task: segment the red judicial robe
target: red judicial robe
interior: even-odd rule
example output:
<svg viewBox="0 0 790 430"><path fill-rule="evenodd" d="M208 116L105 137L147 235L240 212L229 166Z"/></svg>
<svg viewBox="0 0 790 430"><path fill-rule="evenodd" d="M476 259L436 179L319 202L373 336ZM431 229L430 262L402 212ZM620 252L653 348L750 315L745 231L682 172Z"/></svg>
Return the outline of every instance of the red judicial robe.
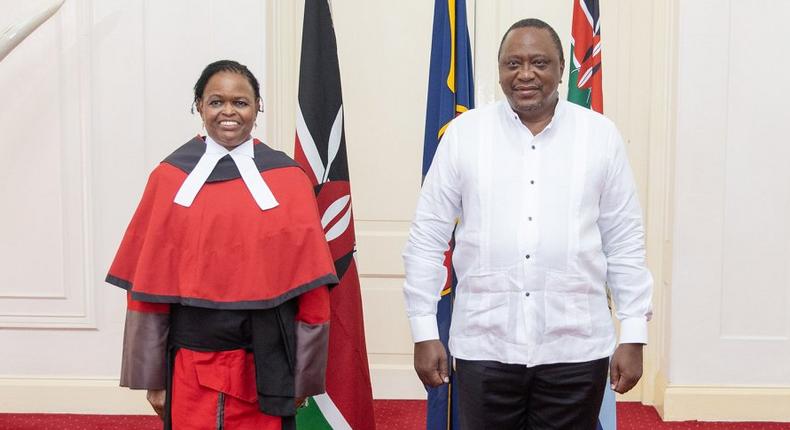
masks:
<svg viewBox="0 0 790 430"><path fill-rule="evenodd" d="M126 232L107 276L107 282L128 290L128 300L120 385L136 389L163 389L172 381L171 415L175 429L214 427L220 418L228 425L255 426L259 428L280 428L280 419L260 412L256 401L263 387L256 386L254 359L249 350L199 351L180 348L173 358L171 381L166 380L168 338L171 305L205 308L232 312L276 309L296 299L294 396L307 396L323 393L328 335L329 307L328 287L337 283L333 261L327 245L310 181L298 165L284 154L255 140L254 163L280 205L262 211L253 199L229 155L220 160L190 207L183 207L173 202L176 193L205 151L205 141L197 136L172 153L151 173L142 198Z"/></svg>

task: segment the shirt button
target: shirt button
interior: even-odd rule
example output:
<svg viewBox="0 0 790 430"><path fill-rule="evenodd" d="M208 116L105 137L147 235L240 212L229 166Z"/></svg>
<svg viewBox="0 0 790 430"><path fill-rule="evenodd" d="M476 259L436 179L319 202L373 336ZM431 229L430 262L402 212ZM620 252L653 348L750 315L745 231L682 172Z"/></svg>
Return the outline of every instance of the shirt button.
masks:
<svg viewBox="0 0 790 430"><path fill-rule="evenodd" d="M535 147L537 146L533 145L530 147L534 150L537 148Z"/></svg>
<svg viewBox="0 0 790 430"><path fill-rule="evenodd" d="M530 292L525 292L525 296L528 297L530 296Z"/></svg>
<svg viewBox="0 0 790 430"><path fill-rule="evenodd" d="M525 257L526 259L530 259L530 255L528 253Z"/></svg>
<svg viewBox="0 0 790 430"><path fill-rule="evenodd" d="M531 221L534 219L530 216L529 218L528 216L528 220Z"/></svg>
<svg viewBox="0 0 790 430"><path fill-rule="evenodd" d="M531 179L530 184L534 184L535 183L533 179L532 181Z"/></svg>

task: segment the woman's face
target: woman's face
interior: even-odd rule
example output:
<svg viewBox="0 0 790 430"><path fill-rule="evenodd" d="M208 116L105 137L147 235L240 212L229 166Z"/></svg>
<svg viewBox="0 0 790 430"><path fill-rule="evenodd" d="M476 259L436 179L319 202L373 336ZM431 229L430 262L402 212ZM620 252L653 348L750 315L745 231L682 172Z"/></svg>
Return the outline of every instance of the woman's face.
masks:
<svg viewBox="0 0 790 430"><path fill-rule="evenodd" d="M215 141L227 149L235 147L249 139L251 132L256 120L258 104L252 86L244 76L238 73L223 71L215 74L209 79L203 92L203 96L198 102L197 106L203 120L208 135Z"/></svg>

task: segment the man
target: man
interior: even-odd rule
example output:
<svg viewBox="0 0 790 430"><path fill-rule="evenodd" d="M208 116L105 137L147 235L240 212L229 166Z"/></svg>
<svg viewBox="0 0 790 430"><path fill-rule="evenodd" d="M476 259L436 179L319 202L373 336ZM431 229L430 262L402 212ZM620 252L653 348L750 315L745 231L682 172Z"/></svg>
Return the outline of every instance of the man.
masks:
<svg viewBox="0 0 790 430"><path fill-rule="evenodd" d="M542 20L528 19L515 23L503 36L498 56L500 84L507 100L468 112L455 119L447 129L424 182L404 257L406 274L404 290L414 343L415 368L424 385L437 386L448 381L447 355L439 340L435 316L437 303L447 275L442 264L449 240L455 228L454 266L458 279L449 346L456 359L461 429L595 429L608 369L614 391L625 393L637 383L642 374L642 348L646 342L651 303L652 278L646 268L641 211L621 137L613 123L601 115L559 99L557 90L565 66L561 43L555 31ZM622 328L617 345L606 290L608 284Z"/></svg>

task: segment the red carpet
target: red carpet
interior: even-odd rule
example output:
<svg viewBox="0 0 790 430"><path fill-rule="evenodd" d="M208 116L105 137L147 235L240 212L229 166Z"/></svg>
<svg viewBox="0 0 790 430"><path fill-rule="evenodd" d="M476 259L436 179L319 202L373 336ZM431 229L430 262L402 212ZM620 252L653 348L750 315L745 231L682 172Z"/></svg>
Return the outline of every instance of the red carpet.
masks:
<svg viewBox="0 0 790 430"><path fill-rule="evenodd" d="M0 414L0 430L156 430L161 428L158 418L151 416L76 415L68 414ZM634 403L618 403L618 430L790 430L790 423L719 423L688 421L684 422L662 423L654 408ZM375 400L374 404L375 416L378 430L424 430L426 407L424 401Z"/></svg>

